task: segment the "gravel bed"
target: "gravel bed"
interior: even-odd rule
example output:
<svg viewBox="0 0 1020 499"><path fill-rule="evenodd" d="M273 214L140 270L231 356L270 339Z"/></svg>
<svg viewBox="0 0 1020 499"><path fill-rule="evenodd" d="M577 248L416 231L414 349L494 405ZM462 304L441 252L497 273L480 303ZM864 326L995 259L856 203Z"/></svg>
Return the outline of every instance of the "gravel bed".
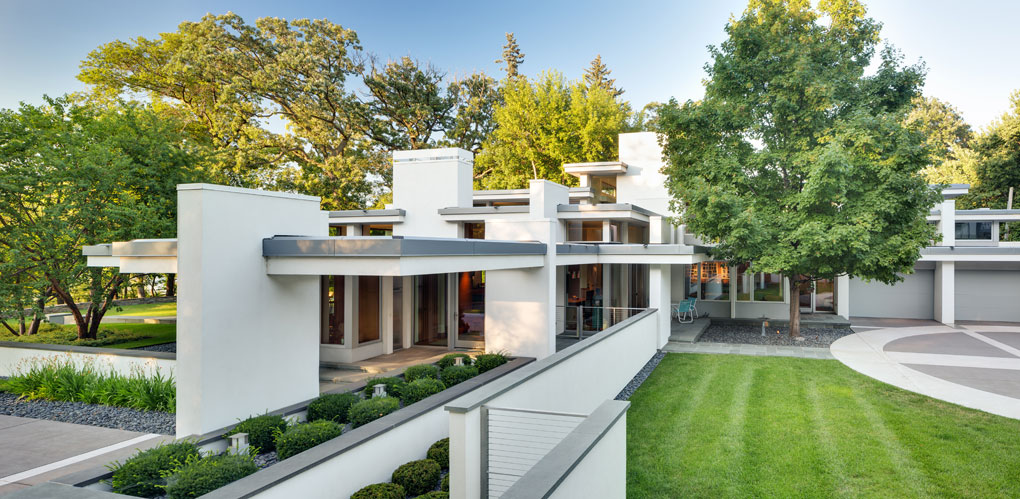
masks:
<svg viewBox="0 0 1020 499"><path fill-rule="evenodd" d="M766 335L762 336L760 326L738 325L720 325L712 324L700 337L699 342L706 342L784 346L827 347L839 338L854 333L850 328L830 328L826 327L816 328L801 328L802 342L789 337L789 331L787 326L775 326L766 328Z"/></svg>
<svg viewBox="0 0 1020 499"><path fill-rule="evenodd" d="M176 353L176 342L169 343L134 348L133 350L139 350L159 352Z"/></svg>
<svg viewBox="0 0 1020 499"><path fill-rule="evenodd" d="M254 461L260 470L268 467L278 462L277 454L276 450L271 452L254 456Z"/></svg>
<svg viewBox="0 0 1020 499"><path fill-rule="evenodd" d="M0 392L0 414L65 422L148 433L175 435L175 414L156 411L140 411L128 408L71 402L40 400L18 400L18 395L6 392Z"/></svg>
<svg viewBox="0 0 1020 499"><path fill-rule="evenodd" d="M665 357L666 353L662 351L658 351L641 369L615 398L617 400L628 400L654 370L663 358Z"/></svg>

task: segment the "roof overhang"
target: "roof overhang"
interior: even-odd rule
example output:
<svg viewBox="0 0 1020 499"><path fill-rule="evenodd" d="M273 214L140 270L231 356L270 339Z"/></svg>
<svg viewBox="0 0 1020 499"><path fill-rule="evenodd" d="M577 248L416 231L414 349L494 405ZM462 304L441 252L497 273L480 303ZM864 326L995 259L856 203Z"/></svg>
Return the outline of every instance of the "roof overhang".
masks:
<svg viewBox="0 0 1020 499"><path fill-rule="evenodd" d="M547 249L544 243L523 241L390 237L311 237L278 236L263 240L263 253L267 263L267 273L271 275L365 275L398 276L540 267L544 265Z"/></svg>
<svg viewBox="0 0 1020 499"><path fill-rule="evenodd" d="M615 161L611 162L597 162L575 163L566 163L562 165L565 173L578 177L585 175L605 175L614 176L626 174L627 170L627 164L620 161Z"/></svg>
<svg viewBox="0 0 1020 499"><path fill-rule="evenodd" d="M328 212L329 225L364 224L403 224L406 213L404 209L384 209L382 210L348 210L332 211Z"/></svg>
<svg viewBox="0 0 1020 499"><path fill-rule="evenodd" d="M565 205L557 205L558 219L565 220L583 220L587 219L598 220L609 220L648 223L650 215L655 217L655 213L640 207L625 203L602 203L604 204L585 205L575 204Z"/></svg>
<svg viewBox="0 0 1020 499"><path fill-rule="evenodd" d="M950 261L973 262L1020 262L1020 246L1011 246L931 246L922 249L919 261Z"/></svg>
<svg viewBox="0 0 1020 499"><path fill-rule="evenodd" d="M177 273L177 239L141 239L128 241L86 246L82 247L82 255L86 256L88 267L118 267L120 273Z"/></svg>
<svg viewBox="0 0 1020 499"><path fill-rule="evenodd" d="M676 244L620 244L562 243L557 245L557 265L600 264L692 264L709 260L705 247Z"/></svg>

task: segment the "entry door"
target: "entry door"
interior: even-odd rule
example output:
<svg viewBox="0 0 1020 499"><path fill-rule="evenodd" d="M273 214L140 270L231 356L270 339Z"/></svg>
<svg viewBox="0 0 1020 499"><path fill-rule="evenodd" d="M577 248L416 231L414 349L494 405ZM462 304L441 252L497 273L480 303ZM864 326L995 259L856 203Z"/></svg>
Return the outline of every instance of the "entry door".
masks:
<svg viewBox="0 0 1020 499"><path fill-rule="evenodd" d="M835 297L835 288L834 281L830 279L820 279L815 282L814 289L801 289L800 298L800 307L802 313L834 313Z"/></svg>
<svg viewBox="0 0 1020 499"><path fill-rule="evenodd" d="M455 273L457 294L456 303L456 333L454 347L459 348L484 348L485 282L485 271L480 271Z"/></svg>

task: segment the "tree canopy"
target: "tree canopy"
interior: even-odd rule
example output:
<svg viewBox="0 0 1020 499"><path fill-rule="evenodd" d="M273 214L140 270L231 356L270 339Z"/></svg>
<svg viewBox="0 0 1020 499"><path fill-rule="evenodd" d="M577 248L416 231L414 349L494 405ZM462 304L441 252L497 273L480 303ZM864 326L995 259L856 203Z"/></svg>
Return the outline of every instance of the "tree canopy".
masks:
<svg viewBox="0 0 1020 499"><path fill-rule="evenodd" d="M749 263L753 272L781 272L790 279L791 335L799 334L799 292L818 279L846 275L892 283L911 271L921 249L937 236L925 217L940 195L919 174L929 161L921 135L902 124L923 80L924 66L904 66L894 50L886 48L874 75L865 74L878 46L880 25L866 16L865 7L855 0L822 0L815 10L808 1L752 0L743 14L726 25L727 38L719 47L711 47L703 100L678 104L675 100L660 108L658 117L667 161L665 170L675 209L691 231L715 243L712 255L735 264Z"/></svg>
<svg viewBox="0 0 1020 499"><path fill-rule="evenodd" d="M495 60L496 63L500 63L505 65L503 69L506 73L506 77L510 79L516 78L520 75L519 70L519 66L523 63L525 54L521 50L516 40L514 33L510 32L506 34L506 44L504 45L502 55L500 59Z"/></svg>
<svg viewBox="0 0 1020 499"><path fill-rule="evenodd" d="M972 189L972 202L980 206L994 208L1006 208L1009 189L1014 188L1014 208L1018 207L1020 194L1020 89L1012 93L1010 97L1011 109L990 125L986 132L978 136L973 144L973 148L978 157L976 169L976 182ZM1016 237L1020 232L1012 230L1011 234Z"/></svg>
<svg viewBox="0 0 1020 499"><path fill-rule="evenodd" d="M974 154L969 148L974 136L972 130L955 107L934 97L916 96L913 101L911 109L905 120L906 125L922 134L924 138L923 144L929 151L931 165L922 172L931 184L974 183Z"/></svg>

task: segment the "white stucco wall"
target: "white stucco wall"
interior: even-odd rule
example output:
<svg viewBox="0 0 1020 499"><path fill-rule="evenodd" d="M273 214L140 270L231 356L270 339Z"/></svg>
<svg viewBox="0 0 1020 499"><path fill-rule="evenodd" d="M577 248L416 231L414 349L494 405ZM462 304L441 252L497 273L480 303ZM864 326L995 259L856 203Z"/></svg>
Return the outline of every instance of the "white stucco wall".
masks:
<svg viewBox="0 0 1020 499"><path fill-rule="evenodd" d="M105 371L112 371L127 376L139 369L144 373L152 375L157 369L161 375L176 375L176 361L172 359L163 359L152 357L140 357L119 355L108 353L90 353L37 349L28 343L14 347L0 346L0 376L11 376L21 368L25 368L33 361L47 361L51 359L60 361L69 360L80 366L91 365Z"/></svg>
<svg viewBox="0 0 1020 499"><path fill-rule="evenodd" d="M316 276L267 276L261 240L280 234L327 236L328 224L324 213L319 211L319 198L201 184L178 185L178 371L177 426L178 436L207 433L248 417L318 396L320 278Z"/></svg>
<svg viewBox="0 0 1020 499"><path fill-rule="evenodd" d="M626 414L624 414L562 481L549 497L553 499L594 498L626 498L626 446Z"/></svg>
<svg viewBox="0 0 1020 499"><path fill-rule="evenodd" d="M394 235L430 237L458 237L460 224L444 221L437 211L443 208L472 206L473 172L473 154L458 148L437 149L393 152L393 198L392 208L406 210L404 223L394 225Z"/></svg>
<svg viewBox="0 0 1020 499"><path fill-rule="evenodd" d="M855 278L850 280L850 315L860 317L877 317L931 319L934 317L934 272L930 269L915 270L914 274L903 276L905 280L894 285L887 285L876 281L868 282Z"/></svg>
<svg viewBox="0 0 1020 499"><path fill-rule="evenodd" d="M669 197L666 185L666 176L659 171L664 165L662 157L662 150L657 141L657 136L654 132L620 133L619 138L619 151L620 161L626 163L628 168L626 174L617 177L617 203L629 203L663 215L673 215L669 209Z"/></svg>

